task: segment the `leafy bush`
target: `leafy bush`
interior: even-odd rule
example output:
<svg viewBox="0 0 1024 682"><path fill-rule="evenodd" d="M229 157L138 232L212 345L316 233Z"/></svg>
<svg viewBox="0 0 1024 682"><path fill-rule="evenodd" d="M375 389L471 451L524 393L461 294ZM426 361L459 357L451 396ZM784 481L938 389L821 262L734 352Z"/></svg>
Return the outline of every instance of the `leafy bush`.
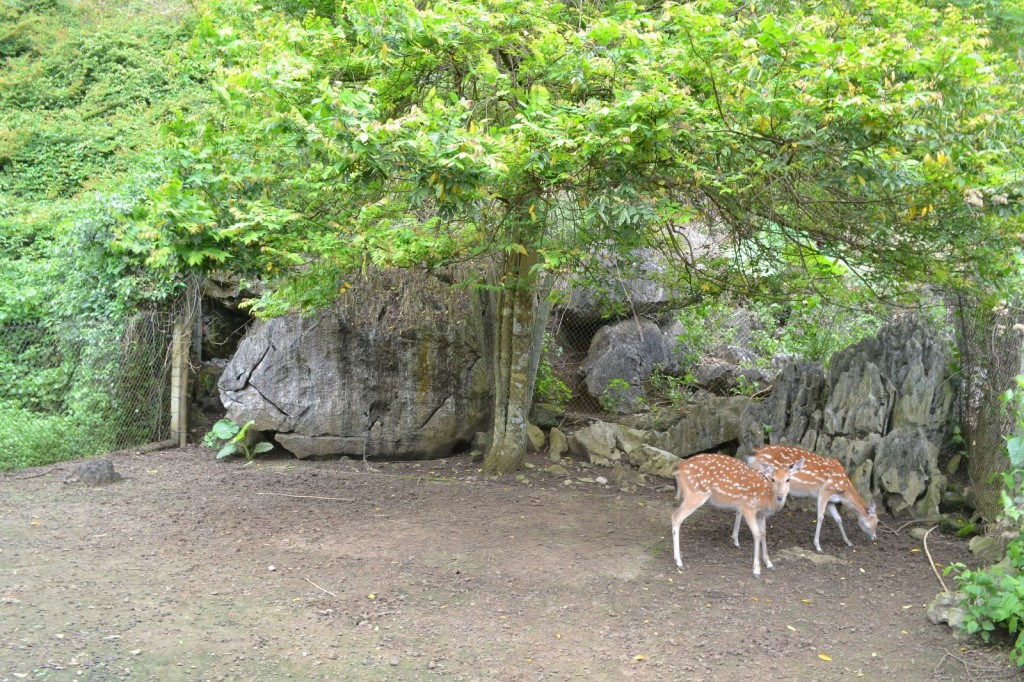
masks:
<svg viewBox="0 0 1024 682"><path fill-rule="evenodd" d="M750 344L757 357L753 364L768 367L776 354L784 354L827 364L833 353L849 346L863 338L876 334L885 319L873 312L867 301L846 301L841 304L825 300L825 296L810 296L800 300L770 303L739 303L726 299L714 299L685 309L678 317L685 331L677 337L678 361L685 366L696 363L715 346L734 343L738 332L735 319L737 309L745 309L753 315ZM848 299L863 295L850 291L845 295Z"/></svg>
<svg viewBox="0 0 1024 682"><path fill-rule="evenodd" d="M573 397L572 391L569 387L557 374L549 357L559 358L562 353L561 347L553 346L550 336L545 334L543 348L538 367L533 398L535 402L547 403L565 407Z"/></svg>
<svg viewBox="0 0 1024 682"><path fill-rule="evenodd" d="M1019 666L1024 666L1024 529L1020 529L1016 538L1008 542L1006 558L998 564L978 570L971 570L961 563L955 563L945 569L947 573L953 572L962 594L961 606L966 610L963 626L967 633L980 635L987 642L993 633L1000 629L1008 633L1014 641L1009 658ZM1020 527L1024 513L1024 499L1012 498L1003 491L1004 517ZM1007 480L1016 479L1015 486L1018 490L1021 470L1017 469L1016 476L1007 473Z"/></svg>
<svg viewBox="0 0 1024 682"><path fill-rule="evenodd" d="M114 438L107 423L101 417L103 410L70 411L64 414L42 414L25 409L16 403L0 400L0 441L5 445L0 451L0 470L6 470L51 464L57 462L93 456L113 449Z"/></svg>
<svg viewBox="0 0 1024 682"><path fill-rule="evenodd" d="M140 259L113 246L115 228L135 212L162 173L159 128L178 112L201 106L208 98L197 65L180 57L191 34L186 1L126 0L115 5L44 0L6 0L0 4L0 336L0 467L28 466L81 457L154 439L162 396L159 389L142 393L155 379L149 359L129 358L111 350L140 350L161 365L164 353L125 337L125 320L142 303L165 300L181 288L171 273L148 273Z"/></svg>
<svg viewBox="0 0 1024 682"><path fill-rule="evenodd" d="M819 296L811 296L795 302L765 305L758 309L758 316L767 323L763 329L755 332L753 344L759 358L768 363L775 354L792 354L809 361L819 361L827 365L834 353L877 333L884 321L882 317L873 313L865 300L856 307L838 305Z"/></svg>

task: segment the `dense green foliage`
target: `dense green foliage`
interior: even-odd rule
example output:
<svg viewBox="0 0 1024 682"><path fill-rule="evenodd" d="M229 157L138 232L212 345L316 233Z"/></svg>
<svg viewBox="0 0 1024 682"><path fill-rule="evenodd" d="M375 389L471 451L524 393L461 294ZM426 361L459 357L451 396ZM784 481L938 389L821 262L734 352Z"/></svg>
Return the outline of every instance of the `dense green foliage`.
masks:
<svg viewBox="0 0 1024 682"><path fill-rule="evenodd" d="M196 98L196 79L172 53L183 45L191 29L181 18L181 9L161 3L164 14L152 14L149 2L124 3L115 8L84 2L21 2L6 0L0 12L0 52L5 58L0 74L0 213L4 228L0 233L0 293L0 322L54 322L69 316L118 314L141 298L166 295L166 275L156 278L111 251L112 230L162 176L159 126Z"/></svg>
<svg viewBox="0 0 1024 682"><path fill-rule="evenodd" d="M114 231L167 175L161 152L160 126L207 99L189 62L179 59L192 28L185 19L185 6L139 0L114 5L72 0L1 0L0 5L0 401L0 438L7 444L0 459L0 468L41 464L106 451L129 435L116 421L118 395L128 369L120 355L125 318L141 305L165 299L179 287L174 273L149 271L112 248Z"/></svg>
<svg viewBox="0 0 1024 682"><path fill-rule="evenodd" d="M845 263L861 281L884 293L923 281L949 287L995 284L1016 268L1016 235L1020 228L1021 86L1018 64L989 44L983 20L963 9L880 0L843 3L739 5L719 0L664 5L534 2L340 3L327 15L278 11L234 0L212 2L200 28L199 55L218 70L222 106L213 116L181 125L177 172L161 193L148 225L124 233L123 245L171 269L228 267L278 277L262 310L269 314L328 303L346 276L367 264L406 265L468 259L521 246L539 251L543 268L585 263L596 240L622 250L643 241L677 251L684 283L700 292L752 285L785 288L792 265L811 270L820 262ZM723 229L733 250L700 258L688 251L674 228L698 216Z"/></svg>

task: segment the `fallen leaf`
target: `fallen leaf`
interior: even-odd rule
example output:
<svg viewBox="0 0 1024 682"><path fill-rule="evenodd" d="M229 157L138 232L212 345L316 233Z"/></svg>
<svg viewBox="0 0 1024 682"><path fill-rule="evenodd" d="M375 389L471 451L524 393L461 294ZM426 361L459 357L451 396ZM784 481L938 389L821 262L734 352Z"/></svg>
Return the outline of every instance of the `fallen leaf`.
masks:
<svg viewBox="0 0 1024 682"><path fill-rule="evenodd" d="M368 595L368 599L373 600L377 597L376 596L375 593L371 593L369 594Z"/></svg>
<svg viewBox="0 0 1024 682"><path fill-rule="evenodd" d="M811 603L811 600L809 599L802 599L801 602L803 603L807 603L807 604Z"/></svg>
<svg viewBox="0 0 1024 682"><path fill-rule="evenodd" d="M921 552L921 549L917 548L914 548L910 550L913 553L917 553Z"/></svg>
<svg viewBox="0 0 1024 682"><path fill-rule="evenodd" d="M829 655L823 653L819 653L818 656L821 660L826 661L831 663L832 659Z"/></svg>
<svg viewBox="0 0 1024 682"><path fill-rule="evenodd" d="M790 625L786 625L787 629L791 631L796 631L796 628Z"/></svg>
<svg viewBox="0 0 1024 682"><path fill-rule="evenodd" d="M646 657L643 655L636 655L635 658L636 661L642 661L646 660Z"/></svg>
<svg viewBox="0 0 1024 682"><path fill-rule="evenodd" d="M903 605L902 608L904 609L908 609L913 607L913 605Z"/></svg>

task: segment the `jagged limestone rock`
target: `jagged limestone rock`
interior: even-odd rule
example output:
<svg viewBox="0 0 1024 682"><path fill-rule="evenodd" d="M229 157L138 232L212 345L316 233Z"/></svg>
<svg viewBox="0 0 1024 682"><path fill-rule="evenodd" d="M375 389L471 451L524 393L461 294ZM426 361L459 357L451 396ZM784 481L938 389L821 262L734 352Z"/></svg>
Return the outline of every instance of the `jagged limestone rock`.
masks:
<svg viewBox="0 0 1024 682"><path fill-rule="evenodd" d="M615 426L605 422L598 421L577 431L568 438L570 451L575 457L588 460L594 463L603 463L621 458L622 452L617 447Z"/></svg>
<svg viewBox="0 0 1024 682"><path fill-rule="evenodd" d="M891 513L905 512L921 518L935 518L947 477L938 468L938 453L947 443L952 416L953 386L950 380L951 354L949 342L937 331L909 317L882 328L877 334L833 355L827 374L817 363L791 363L778 375L773 395L744 414L742 434L738 454L745 455L766 442L790 444L839 459L848 471L859 472L856 485L867 496L881 496Z"/></svg>
<svg viewBox="0 0 1024 682"><path fill-rule="evenodd" d="M960 605L964 597L963 593L948 591L938 593L927 608L926 616L932 624L947 623L957 634L961 632L966 613Z"/></svg>
<svg viewBox="0 0 1024 682"><path fill-rule="evenodd" d="M71 485L96 486L114 483L124 480L122 475L115 471L113 463L108 457L86 461L76 466L63 480L64 484Z"/></svg>
<svg viewBox="0 0 1024 682"><path fill-rule="evenodd" d="M818 432L821 426L821 411L826 399L826 380L823 365L817 362L792 362L784 367L775 380L775 386L770 397L754 404L742 416L740 443L736 454L746 457L756 448L768 443L783 443L799 446L813 451Z"/></svg>

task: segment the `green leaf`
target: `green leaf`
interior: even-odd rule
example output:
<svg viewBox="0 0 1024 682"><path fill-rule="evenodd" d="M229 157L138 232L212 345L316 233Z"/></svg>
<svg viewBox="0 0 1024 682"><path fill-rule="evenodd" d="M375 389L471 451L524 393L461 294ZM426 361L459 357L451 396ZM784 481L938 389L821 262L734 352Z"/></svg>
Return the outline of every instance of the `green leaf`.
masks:
<svg viewBox="0 0 1024 682"><path fill-rule="evenodd" d="M223 440L228 440L235 436L239 430L239 426L230 419L221 419L213 425L210 432L217 438Z"/></svg>
<svg viewBox="0 0 1024 682"><path fill-rule="evenodd" d="M216 459L218 460L226 458L236 453L239 448L235 442L229 442L223 446L217 454Z"/></svg>

